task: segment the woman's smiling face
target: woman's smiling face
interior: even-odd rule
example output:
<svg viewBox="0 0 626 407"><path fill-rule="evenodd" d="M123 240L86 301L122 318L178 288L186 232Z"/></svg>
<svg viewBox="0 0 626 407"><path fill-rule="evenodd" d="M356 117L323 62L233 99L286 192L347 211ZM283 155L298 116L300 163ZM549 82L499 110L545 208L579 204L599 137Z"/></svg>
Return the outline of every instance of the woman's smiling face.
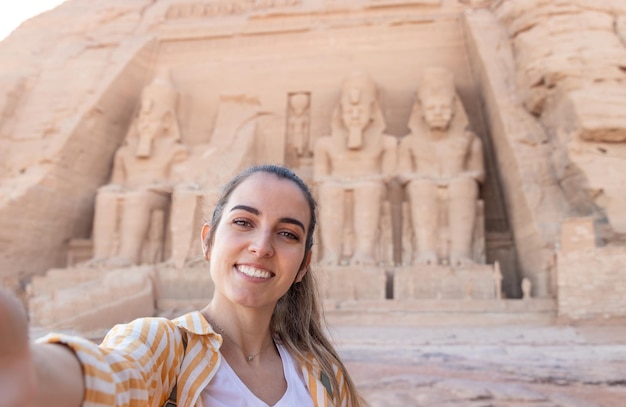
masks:
<svg viewBox="0 0 626 407"><path fill-rule="evenodd" d="M305 245L310 219L310 207L304 195L297 185L289 180L280 178L270 173L258 172L245 179L232 193L225 207L207 255L210 264L211 276L216 288L215 295L222 296L234 303L249 307L275 306L276 302L283 296L293 283L301 280L305 273L310 259L310 251L304 263ZM209 232L205 229L203 235Z"/></svg>

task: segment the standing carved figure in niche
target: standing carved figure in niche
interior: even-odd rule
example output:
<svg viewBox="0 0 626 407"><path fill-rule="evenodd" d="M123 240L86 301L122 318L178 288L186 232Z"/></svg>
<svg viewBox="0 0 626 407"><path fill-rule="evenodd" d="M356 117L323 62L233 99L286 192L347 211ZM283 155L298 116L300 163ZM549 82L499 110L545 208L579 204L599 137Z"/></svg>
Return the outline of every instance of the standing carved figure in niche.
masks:
<svg viewBox="0 0 626 407"><path fill-rule="evenodd" d="M484 179L484 169L482 143L476 135L467 129L468 119L456 92L452 73L442 68L431 68L426 70L419 82L416 99L411 115L409 126L411 133L400 141L398 178L405 185L410 205L410 213L417 246L414 252L413 263L435 265L441 262L456 266L473 263L472 254L473 233L475 225L479 185Z"/></svg>
<svg viewBox="0 0 626 407"><path fill-rule="evenodd" d="M318 187L319 200L322 204L320 210L320 228L322 248L322 257L319 264L330 266L339 265L342 260L345 227L347 220L351 220L351 229L355 239L349 265L376 265L375 249L379 228L381 208L386 189L386 183L393 175L395 169L397 154L397 142L395 137L384 134L385 123L377 98L377 90L372 80L364 74L356 72L350 75L342 85L340 101L333 114L330 135L318 139L315 145L314 162L314 180ZM352 203L346 211L346 203ZM351 193L351 200L346 199Z"/></svg>
<svg viewBox="0 0 626 407"><path fill-rule="evenodd" d="M188 154L187 148L181 143L179 129L176 117L177 93L172 84L168 72L164 72L142 90L140 111L137 118L131 127L123 144L115 153L111 182L97 190L93 236L95 261L106 260L117 265L141 264L145 245L150 235L163 234L163 222L159 222L161 230L156 232L150 230L155 210L167 214L174 183L171 177L171 170L173 165L186 159ZM149 248L154 254L155 248Z"/></svg>
<svg viewBox="0 0 626 407"><path fill-rule="evenodd" d="M288 129L288 136L292 143L298 157L306 157L312 155L309 146L309 98L309 94L305 93L294 93L289 96Z"/></svg>

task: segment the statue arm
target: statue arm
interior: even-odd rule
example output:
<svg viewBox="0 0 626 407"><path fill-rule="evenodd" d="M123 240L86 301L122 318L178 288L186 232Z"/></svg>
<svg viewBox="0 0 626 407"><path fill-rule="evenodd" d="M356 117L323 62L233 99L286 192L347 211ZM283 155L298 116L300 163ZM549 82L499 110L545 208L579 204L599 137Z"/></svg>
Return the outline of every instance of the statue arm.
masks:
<svg viewBox="0 0 626 407"><path fill-rule="evenodd" d="M413 162L412 151L410 145L410 141L409 137L413 137L410 135L406 136L400 141L398 151L398 177L401 183L405 183L411 180L414 176L417 169L418 168L414 168Z"/></svg>
<svg viewBox="0 0 626 407"><path fill-rule="evenodd" d="M126 174L123 156L123 152L122 147L117 150L115 154L110 183L106 186L116 189L119 189L125 184Z"/></svg>
<svg viewBox="0 0 626 407"><path fill-rule="evenodd" d="M147 186L149 190L161 193L172 193L176 185L183 182L183 163L189 158L189 149L184 145L177 142L172 146L173 150L166 168L166 172L163 174L163 178L154 183Z"/></svg>
<svg viewBox="0 0 626 407"><path fill-rule="evenodd" d="M187 160L189 158L190 152L188 147L181 143L181 144L177 145L177 147L173 156L173 163L177 164Z"/></svg>
<svg viewBox="0 0 626 407"><path fill-rule="evenodd" d="M174 147L174 151L171 158L170 163L172 167L183 163L189 159L190 155L190 149L185 145L181 143L176 143Z"/></svg>
<svg viewBox="0 0 626 407"><path fill-rule="evenodd" d="M484 160L484 156L482 144L481 140L477 137L474 133L468 132L472 136L472 141L470 144L470 148L469 155L467 163L467 175L470 176L480 183L484 182L485 175Z"/></svg>
<svg viewBox="0 0 626 407"><path fill-rule="evenodd" d="M313 180L316 184L324 181L330 178L331 173L331 169L328 154L328 137L323 137L318 140L315 144L314 158L313 167Z"/></svg>
<svg viewBox="0 0 626 407"><path fill-rule="evenodd" d="M398 153L398 141L394 136L384 135L384 151L382 159L382 165L381 167L383 175L386 181L390 180L391 178L395 176L397 171Z"/></svg>
<svg viewBox="0 0 626 407"><path fill-rule="evenodd" d="M412 140L408 137L415 137L410 135L404 137L400 142L398 152L398 178L403 185L413 180L426 179L434 179L422 170L420 172L420 163L415 154L411 145Z"/></svg>

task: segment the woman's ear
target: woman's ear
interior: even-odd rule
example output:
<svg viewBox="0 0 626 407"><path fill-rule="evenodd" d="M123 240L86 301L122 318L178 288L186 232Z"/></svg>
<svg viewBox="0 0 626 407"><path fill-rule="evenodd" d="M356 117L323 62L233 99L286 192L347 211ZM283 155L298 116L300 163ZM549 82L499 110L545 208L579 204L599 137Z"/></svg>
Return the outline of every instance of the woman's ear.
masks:
<svg viewBox="0 0 626 407"><path fill-rule="evenodd" d="M202 251L204 255L204 256L208 261L209 257L209 244L208 237L209 239L210 226L208 223L204 223L201 230L201 239Z"/></svg>
<svg viewBox="0 0 626 407"><path fill-rule="evenodd" d="M309 269L310 264L312 257L312 251L309 251L306 257L302 263L301 267L296 276L295 281L297 283L301 282L305 275Z"/></svg>

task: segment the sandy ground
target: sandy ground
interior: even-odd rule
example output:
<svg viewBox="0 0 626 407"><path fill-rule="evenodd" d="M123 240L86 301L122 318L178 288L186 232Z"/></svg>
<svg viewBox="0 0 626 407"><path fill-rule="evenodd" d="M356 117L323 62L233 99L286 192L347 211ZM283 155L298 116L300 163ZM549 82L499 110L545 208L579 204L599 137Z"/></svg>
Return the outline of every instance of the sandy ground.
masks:
<svg viewBox="0 0 626 407"><path fill-rule="evenodd" d="M332 335L358 387L373 407L419 406L510 407L554 407L626 406L626 325L546 326L521 325L507 326L461 327L445 326L423 327L389 326L380 327L331 325Z"/></svg>

